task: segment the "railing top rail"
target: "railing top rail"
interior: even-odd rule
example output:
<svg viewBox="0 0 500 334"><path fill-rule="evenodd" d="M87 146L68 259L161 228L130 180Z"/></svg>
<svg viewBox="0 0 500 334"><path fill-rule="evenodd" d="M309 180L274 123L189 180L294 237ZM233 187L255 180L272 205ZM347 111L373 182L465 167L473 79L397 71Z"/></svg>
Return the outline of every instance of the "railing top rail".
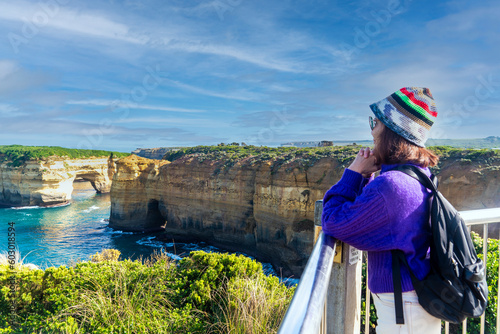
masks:
<svg viewBox="0 0 500 334"><path fill-rule="evenodd" d="M463 211L459 211L460 214L465 221L466 225L488 224L491 223L500 223L500 208L491 208L489 209L469 210Z"/></svg>
<svg viewBox="0 0 500 334"><path fill-rule="evenodd" d="M319 327L321 319L321 311L324 304L330 278L335 250L335 239L320 233L313 250L304 270L289 307L279 329L278 334L288 334L315 333Z"/></svg>

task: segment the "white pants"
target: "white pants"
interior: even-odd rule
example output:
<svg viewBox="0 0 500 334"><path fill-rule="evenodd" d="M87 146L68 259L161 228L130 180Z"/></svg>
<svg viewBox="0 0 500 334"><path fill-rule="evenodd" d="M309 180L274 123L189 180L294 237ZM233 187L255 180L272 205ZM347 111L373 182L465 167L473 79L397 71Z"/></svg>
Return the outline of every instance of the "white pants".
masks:
<svg viewBox="0 0 500 334"><path fill-rule="evenodd" d="M441 334L441 320L430 315L418 302L418 298L415 291L403 292L403 309L405 324L401 325L396 324L395 314L394 293L380 293L378 294L372 293L378 318L376 330L377 334L428 334Z"/></svg>

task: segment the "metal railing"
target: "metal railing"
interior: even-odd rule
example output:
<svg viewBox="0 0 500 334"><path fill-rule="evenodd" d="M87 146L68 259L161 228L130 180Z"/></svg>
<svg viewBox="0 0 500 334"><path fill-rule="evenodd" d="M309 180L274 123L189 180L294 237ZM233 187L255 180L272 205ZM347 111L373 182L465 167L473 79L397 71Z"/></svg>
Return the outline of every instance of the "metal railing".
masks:
<svg viewBox="0 0 500 334"><path fill-rule="evenodd" d="M321 232L316 242L312 253L308 261L286 314L279 329L278 334L312 333L339 333L327 327L324 317L324 309L328 303L326 299L332 268L335 249L335 240ZM483 224L483 258L487 259L488 224L495 223L500 223L500 208L476 210L459 211L468 226ZM366 294L366 314L369 319L370 301L368 288ZM497 333L500 333L500 302L497 308ZM485 314L481 318L481 334L485 333ZM320 221L321 213L319 209L315 211L315 222ZM365 333L369 333L369 321L365 321ZM467 319L463 327L463 333L467 333ZM500 300L500 278L499 283L497 300ZM445 327L445 333L448 334L449 326L446 322ZM333 305L333 307L343 307L343 305Z"/></svg>
<svg viewBox="0 0 500 334"><path fill-rule="evenodd" d="M322 233L321 232L310 256L286 314L279 329L278 334L292 334L319 333L322 322L322 318L333 262L333 258L335 251L335 239Z"/></svg>

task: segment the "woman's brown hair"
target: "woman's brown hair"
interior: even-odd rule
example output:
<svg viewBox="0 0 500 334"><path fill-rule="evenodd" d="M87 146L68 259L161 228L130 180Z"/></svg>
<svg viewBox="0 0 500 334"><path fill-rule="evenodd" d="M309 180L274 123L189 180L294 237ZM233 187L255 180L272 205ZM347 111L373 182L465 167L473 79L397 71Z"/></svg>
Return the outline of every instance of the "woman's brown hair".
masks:
<svg viewBox="0 0 500 334"><path fill-rule="evenodd" d="M438 162L439 158L431 151L425 148L417 146L394 132L385 126L384 126L379 138L377 141L376 150L373 152L377 160L377 164L398 164L411 163L423 167L435 166Z"/></svg>

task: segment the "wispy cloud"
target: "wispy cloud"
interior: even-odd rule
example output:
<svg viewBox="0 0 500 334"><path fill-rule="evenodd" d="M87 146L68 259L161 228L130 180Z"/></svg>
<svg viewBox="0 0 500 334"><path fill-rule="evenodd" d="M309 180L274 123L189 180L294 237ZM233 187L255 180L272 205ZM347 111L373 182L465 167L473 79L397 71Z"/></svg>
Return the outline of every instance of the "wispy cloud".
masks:
<svg viewBox="0 0 500 334"><path fill-rule="evenodd" d="M188 126L192 128L205 128L216 129L229 128L233 126L222 120L218 120L207 118L183 118L161 117L145 117L137 118L137 117L120 120L115 121L116 124L155 124L155 126L175 125L178 126L182 125L184 126Z"/></svg>
<svg viewBox="0 0 500 334"><path fill-rule="evenodd" d="M0 60L0 80L4 80L10 75L14 73L18 70L18 67L14 62L6 60Z"/></svg>
<svg viewBox="0 0 500 334"><path fill-rule="evenodd" d="M18 31L11 31L10 33L16 33L21 36L26 35L26 31L32 30L31 34L43 27L53 28L60 31L65 31L94 37L118 40L136 44L145 44L148 40L143 36L133 36L130 32L130 28L126 25L122 23L116 22L98 13L87 13L69 9L55 1L50 2L50 5L42 2L37 3L22 1L8 2L2 4L2 11L0 11L0 19L15 21L25 24L27 28L22 28ZM35 31L32 27L35 27ZM24 36L25 38L30 36Z"/></svg>
<svg viewBox="0 0 500 334"><path fill-rule="evenodd" d="M0 14L0 35L4 37L4 48L0 53L0 139L18 138L17 142L33 137L76 143L93 133L102 134L102 140L97 146L174 145L206 144L256 138L264 144L266 139L277 145L281 140L370 139L365 117L370 114L368 105L407 85L428 86L435 96L439 114L436 127L442 126L449 136L476 137L498 134L496 109L500 108L500 66L495 56L499 53L500 6L492 0L473 3L465 0L438 2L429 0L411 1L400 13L389 18L382 15L388 4L380 1L345 2L288 0L282 1L220 1L231 6L220 19L214 1L152 0L103 1L93 0L50 1L21 0L2 3ZM448 130L445 113L464 101L472 106L474 120ZM488 99L474 100L476 88L481 82L480 77L493 82L490 87L480 89ZM14 33L21 38L18 53L8 48L9 38ZM110 120L111 126L103 129L103 120ZM344 48L349 43L355 51Z"/></svg>
<svg viewBox="0 0 500 334"><path fill-rule="evenodd" d="M144 23L154 29L154 25L138 20L125 24L98 12L71 9L54 2L55 6L48 12L42 4L22 1L3 3L0 19L14 21L24 24L31 18L40 17L44 18L43 24L38 28L36 23L31 22L31 26L35 27L36 31L46 28L53 28L53 31L46 31L56 36L62 32L81 35L90 38L101 38L142 45L159 49L217 56L257 66L266 69L292 73L315 73L327 71L331 71L334 67L317 64L313 67L305 63L302 58L291 55L295 52L313 47L322 52L324 57L330 57L332 62L343 52L330 46L323 49L320 44L315 44L305 36L297 32L290 37L285 35L279 45L254 45L250 47L245 43L218 43L213 41L205 35L194 35L187 30L179 29L172 33L162 28L151 30L146 33L141 33ZM25 33L21 24L20 29L9 32L21 36ZM265 36L261 36L262 41L265 41Z"/></svg>
<svg viewBox="0 0 500 334"><path fill-rule="evenodd" d="M277 57L273 59L272 55L263 53L259 50L247 50L243 47L237 47L226 45L209 44L184 41L173 41L164 45L168 49L179 50L187 52L191 52L214 55L230 58L243 62L249 63L263 68L286 72L296 73L309 72L309 69L301 68L300 64L295 63Z"/></svg>
<svg viewBox="0 0 500 334"><path fill-rule="evenodd" d="M500 25L498 18L500 14L500 7L497 2L490 4L484 3L484 5L472 8L468 8L465 10L457 11L445 16L428 22L426 27L438 36L447 37L451 35L455 35L460 38L455 42L460 43L468 40L472 40L478 42L484 41L491 42L498 42L500 39L498 32Z"/></svg>
<svg viewBox="0 0 500 334"><path fill-rule="evenodd" d="M195 109L190 109L173 107L161 106L139 104L131 101L117 100L100 100L93 99L89 100L78 100L80 101L72 100L65 102L70 105L83 105L100 107L113 108L117 109L118 108L132 109L143 110L166 111L186 113L200 113L205 112L205 110Z"/></svg>
<svg viewBox="0 0 500 334"><path fill-rule="evenodd" d="M212 90L207 89L198 87L180 82L175 80L165 79L163 83L170 84L173 86L178 87L184 90L198 94L215 97L226 99L231 99L245 101L254 101L261 100L265 95L242 90L244 91L233 91L226 93L217 92Z"/></svg>
<svg viewBox="0 0 500 334"><path fill-rule="evenodd" d="M29 115L29 113L24 112L20 111L17 107L7 104L0 103L0 117L3 118L17 117Z"/></svg>

